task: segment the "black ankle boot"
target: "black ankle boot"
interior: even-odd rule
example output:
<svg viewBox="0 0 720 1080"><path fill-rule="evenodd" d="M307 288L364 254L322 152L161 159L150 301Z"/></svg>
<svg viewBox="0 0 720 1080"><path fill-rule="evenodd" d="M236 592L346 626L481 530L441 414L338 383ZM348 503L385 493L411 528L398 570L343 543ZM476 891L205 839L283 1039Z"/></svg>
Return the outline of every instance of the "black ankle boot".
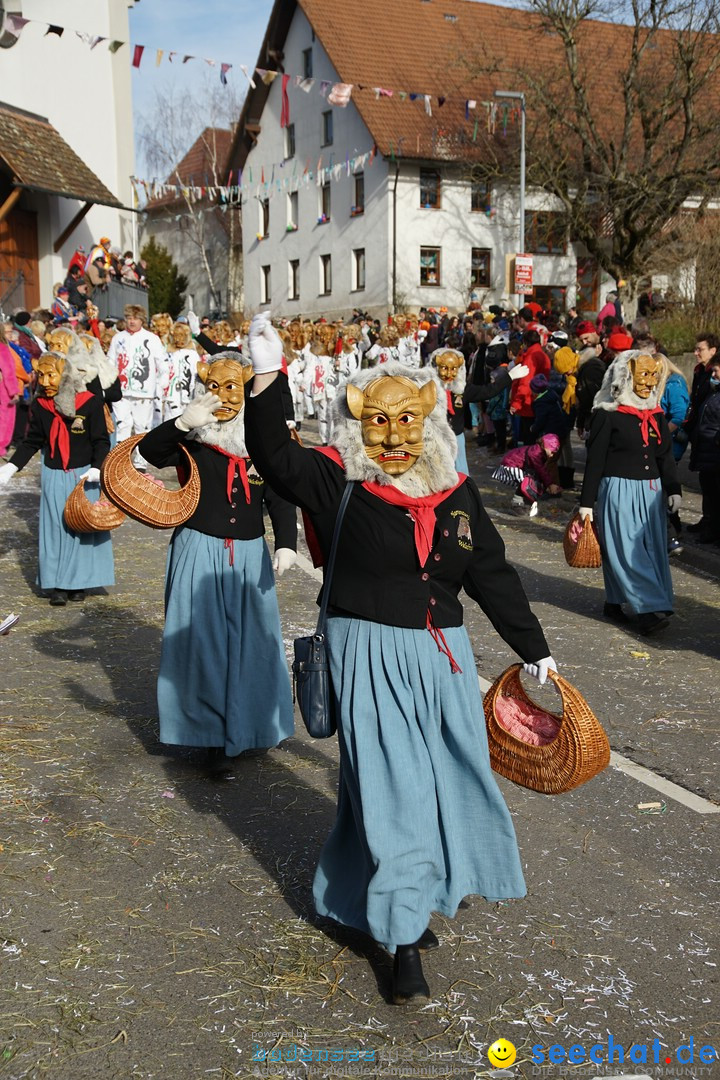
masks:
<svg viewBox="0 0 720 1080"><path fill-rule="evenodd" d="M620 604L605 602L603 609L603 615L607 618L617 623L627 623L630 621L628 616L623 610Z"/></svg>
<svg viewBox="0 0 720 1080"><path fill-rule="evenodd" d="M414 944L421 952L426 951L430 951L438 948L440 943L437 937L432 930L428 927Z"/></svg>
<svg viewBox="0 0 720 1080"><path fill-rule="evenodd" d="M392 990L393 1002L398 1005L402 1005L421 1000L429 1001L430 991L423 974L420 954L416 944L397 946L394 961Z"/></svg>
<svg viewBox="0 0 720 1080"><path fill-rule="evenodd" d="M649 612L640 614L638 618L638 627L641 634L647 636L665 628L669 625L669 616L664 612Z"/></svg>
<svg viewBox="0 0 720 1080"><path fill-rule="evenodd" d="M50 606L65 606L68 599L68 595L67 591L58 589L50 590L49 599Z"/></svg>

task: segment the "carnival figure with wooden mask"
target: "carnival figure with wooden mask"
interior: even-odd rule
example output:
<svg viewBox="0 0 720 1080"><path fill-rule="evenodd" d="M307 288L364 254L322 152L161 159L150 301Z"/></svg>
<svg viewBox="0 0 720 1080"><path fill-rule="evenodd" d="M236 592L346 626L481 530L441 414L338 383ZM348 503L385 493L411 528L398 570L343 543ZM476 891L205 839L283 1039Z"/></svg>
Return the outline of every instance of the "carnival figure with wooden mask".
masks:
<svg viewBox="0 0 720 1080"><path fill-rule="evenodd" d="M68 600L85 600L86 590L114 585L114 568L111 534L107 531L78 534L68 529L63 516L67 499L81 479L86 480L85 493L92 502L100 498L100 467L110 448L102 399L88 389L87 351L74 335L66 356L48 351L32 362L37 376L38 394L30 406L28 431L9 462L0 468L0 490L15 473L24 467L39 450L43 450L39 519L38 586L49 598L51 606L65 606ZM77 353L80 362L76 367L73 361L73 352Z"/></svg>
<svg viewBox="0 0 720 1080"><path fill-rule="evenodd" d="M175 419L168 420L143 438L139 446L141 454L157 468L183 468L182 444L197 464L201 490L197 509L171 538L166 581L166 617L158 682L158 703L161 743L206 748L208 764L213 772L232 772L234 758L245 752L271 749L294 732L293 708L273 574L280 575L296 561L295 509L266 485L246 450L244 430L245 387L252 376L251 363L234 350L215 354L210 363L197 364L198 392ZM272 560L264 538L263 511L267 507L275 535L275 554ZM208 662L212 662L212 677L208 676Z"/></svg>
<svg viewBox="0 0 720 1080"><path fill-rule="evenodd" d="M669 370L665 358L635 350L621 352L610 366L595 398L587 447L587 462L581 496L580 517L598 518L605 592L604 616L616 623L630 623L630 617L622 606L626 604L637 617L637 626L641 634L652 634L667 627L673 611L673 593L667 546L666 511L677 512L683 499L672 449L672 439L660 401Z"/></svg>
<svg viewBox="0 0 720 1080"><path fill-rule="evenodd" d="M317 912L371 935L394 954L392 998L398 1004L427 1000L430 993L421 965L420 951L439 945L428 924L432 910L452 918L463 896L475 892L491 900L524 895L525 887L511 819L491 772L473 649L462 623L461 587L480 605L500 634L542 682L555 664L515 571L506 562L503 543L486 513L477 486L455 470L456 438L447 423L444 391L434 372L414 370L392 362L353 375L333 403L332 447L311 449L292 442L283 424L280 384L281 346L267 319L255 316L248 340L254 369L253 395L246 404L246 435L253 459L279 492L302 508L309 526L308 541L318 563L327 560L338 510L347 484L353 484L340 534L329 598L327 635L341 763L337 821L321 853L313 887ZM483 829L467 829L467 820L483 821Z"/></svg>

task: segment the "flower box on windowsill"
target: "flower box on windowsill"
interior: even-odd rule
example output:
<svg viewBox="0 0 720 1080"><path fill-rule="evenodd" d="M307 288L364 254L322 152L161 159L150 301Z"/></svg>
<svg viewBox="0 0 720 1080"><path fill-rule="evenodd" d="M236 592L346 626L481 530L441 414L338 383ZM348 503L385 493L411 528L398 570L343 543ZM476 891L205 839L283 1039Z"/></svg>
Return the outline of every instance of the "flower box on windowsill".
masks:
<svg viewBox="0 0 720 1080"><path fill-rule="evenodd" d="M364 214L364 207L360 207L352 206L350 212L350 217L355 217L360 216Z"/></svg>
<svg viewBox="0 0 720 1080"><path fill-rule="evenodd" d="M293 232L298 231L298 225L293 223L291 223L286 226L286 231L289 232Z"/></svg>
<svg viewBox="0 0 720 1080"><path fill-rule="evenodd" d="M330 217L324 214L323 214L318 217L318 224L325 224L330 222Z"/></svg>

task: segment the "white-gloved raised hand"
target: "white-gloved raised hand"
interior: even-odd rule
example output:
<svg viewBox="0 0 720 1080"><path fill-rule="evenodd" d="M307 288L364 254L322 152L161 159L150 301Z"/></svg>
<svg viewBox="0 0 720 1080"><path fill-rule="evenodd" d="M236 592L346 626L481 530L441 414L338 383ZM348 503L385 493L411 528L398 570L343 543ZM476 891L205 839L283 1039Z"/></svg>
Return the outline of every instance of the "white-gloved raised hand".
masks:
<svg viewBox="0 0 720 1080"><path fill-rule="evenodd" d="M249 327L248 338L249 352L255 374L268 374L282 369L283 353L282 343L277 333L271 324L269 313L259 313L254 316Z"/></svg>
<svg viewBox="0 0 720 1080"><path fill-rule="evenodd" d="M0 488L7 484L12 477L18 470L17 466L8 462L1 466L0 467Z"/></svg>
<svg viewBox="0 0 720 1080"><path fill-rule="evenodd" d="M585 507L581 506L578 512L581 519L583 521L588 517L592 523L593 519L593 509L589 507Z"/></svg>
<svg viewBox="0 0 720 1080"><path fill-rule="evenodd" d="M678 494L673 494L668 497L667 503L669 512L674 513L678 512L682 505L682 495Z"/></svg>
<svg viewBox="0 0 720 1080"><path fill-rule="evenodd" d="M273 568L278 576L282 576L286 570L292 569L297 559L297 553L291 549L279 548L275 552L273 562Z"/></svg>
<svg viewBox="0 0 720 1080"><path fill-rule="evenodd" d="M100 481L100 469L95 467L90 467L85 473L81 475L80 479L92 483L96 483Z"/></svg>
<svg viewBox="0 0 720 1080"><path fill-rule="evenodd" d="M200 332L200 320L194 311L188 311L187 320L192 335L197 336Z"/></svg>
<svg viewBox="0 0 720 1080"><path fill-rule="evenodd" d="M208 390L199 397L193 400L187 405L182 413L175 421L175 425L179 430L187 432L194 429L200 428L214 421L214 413L221 405L220 398Z"/></svg>
<svg viewBox="0 0 720 1080"><path fill-rule="evenodd" d="M509 375L512 380L523 378L530 374L530 368L524 364L516 364L513 368L508 371Z"/></svg>
<svg viewBox="0 0 720 1080"><path fill-rule="evenodd" d="M533 663L527 663L523 664L523 670L529 675L537 679L541 686L546 682L549 670L557 672L557 667L553 658L550 656Z"/></svg>

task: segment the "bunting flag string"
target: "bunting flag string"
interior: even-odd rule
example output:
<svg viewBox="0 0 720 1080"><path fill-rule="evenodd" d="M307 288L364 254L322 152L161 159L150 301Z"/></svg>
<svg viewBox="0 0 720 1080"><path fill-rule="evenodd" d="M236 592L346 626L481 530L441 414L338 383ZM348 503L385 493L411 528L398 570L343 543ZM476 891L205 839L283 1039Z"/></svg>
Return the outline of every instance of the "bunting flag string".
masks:
<svg viewBox="0 0 720 1080"><path fill-rule="evenodd" d="M256 77L269 86L278 76L282 75L281 114L289 124L290 106L288 91L291 87L308 93L318 84L319 92L331 105L342 108L348 105L354 92L371 92L377 100L396 100L421 103L428 117L433 117L433 97L439 109L450 100L463 101L466 121L472 121L471 113L481 105L487 112L487 132L494 134L499 125L505 135L509 121L515 122L519 114L518 107L493 101L482 102L452 93L429 93L377 86L370 87L360 84L336 83L270 69L258 68L250 69L247 65L238 64L252 91L257 87ZM5 13L1 28L19 37L28 25L35 24L45 28L45 36L62 37L67 29L92 50L103 42L107 42L107 48L113 54L130 43L61 26L11 13ZM232 63L178 52L141 44L134 44L132 53L131 66L140 71L145 52L155 55L155 65L159 67L166 55L168 63L172 63L181 55L183 65L193 60L201 60L211 67L218 67L221 85L228 86L228 74L233 67ZM476 119L473 142L477 135L477 123Z"/></svg>
<svg viewBox="0 0 720 1080"><path fill-rule="evenodd" d="M377 155L377 146L370 150L351 156L347 152L344 159L337 162L331 157L327 165L320 156L314 173L310 168L310 161L306 162L304 170L299 176L296 160L291 174L285 170L286 161L269 163L260 165L260 182L253 182L252 168L248 168L246 180L239 172L236 184L232 183L233 171L228 175L226 183L211 183L206 175L202 184L191 178L185 182L161 182L155 179L149 180L131 176L130 180L138 201L150 202L168 197L181 198L193 206L207 198L219 201L219 206L207 207L202 212L236 206L251 197L263 199L270 198L275 193L292 193L315 182L318 186L352 176L373 164ZM282 177L276 175L282 171Z"/></svg>

